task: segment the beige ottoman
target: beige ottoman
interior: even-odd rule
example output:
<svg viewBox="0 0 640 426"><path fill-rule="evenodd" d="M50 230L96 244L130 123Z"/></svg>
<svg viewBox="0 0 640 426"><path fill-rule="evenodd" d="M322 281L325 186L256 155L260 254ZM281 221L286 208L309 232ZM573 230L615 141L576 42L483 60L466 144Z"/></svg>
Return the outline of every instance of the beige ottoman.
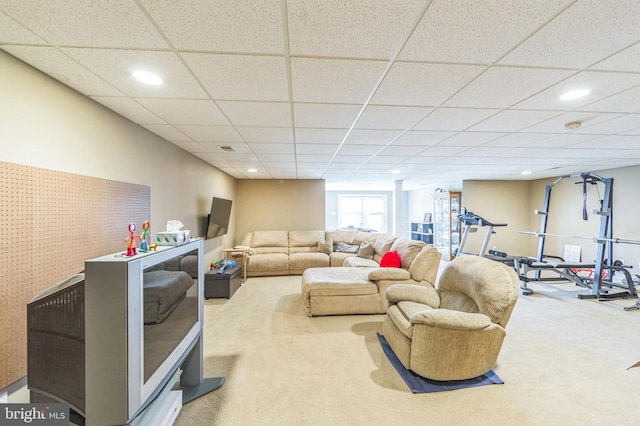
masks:
<svg viewBox="0 0 640 426"><path fill-rule="evenodd" d="M306 311L309 316L367 314L377 314L382 312L380 295L376 284L367 278L371 270L377 268L349 267L308 268L302 275L302 295Z"/></svg>

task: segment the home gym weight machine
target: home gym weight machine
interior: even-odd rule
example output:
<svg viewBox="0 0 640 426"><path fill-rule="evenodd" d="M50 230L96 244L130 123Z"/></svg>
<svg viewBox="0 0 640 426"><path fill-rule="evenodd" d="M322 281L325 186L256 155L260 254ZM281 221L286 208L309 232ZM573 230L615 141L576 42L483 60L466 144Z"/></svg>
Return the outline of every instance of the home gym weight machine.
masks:
<svg viewBox="0 0 640 426"><path fill-rule="evenodd" d="M464 226L463 232L456 256L467 254L463 250L469 233L478 231L478 227L487 227L487 231L481 248L479 254L480 257L488 257L492 258L494 254L495 250L487 250L491 236L495 234L494 227L504 227L508 225L505 223L492 223L480 216L470 211L463 207L460 214L457 216ZM503 259L494 259L498 261Z"/></svg>
<svg viewBox="0 0 640 426"><path fill-rule="evenodd" d="M535 235L539 240L536 260L528 261L522 258L520 262L522 269L521 275L523 295L533 293L527 286L528 281L554 280L546 279L540 277L540 271L553 271L579 285L591 290L591 295L579 295L578 298L586 298L609 299L621 297L638 297L633 280L628 268L613 259L613 243L632 244L640 244L640 241L613 238L612 194L613 178L605 178L593 173L577 173L569 175L561 176L552 183L546 186L543 210L534 212L542 216L540 232L519 231L524 234ZM604 184L604 193L599 210L594 210L593 214L600 216L600 226L599 235L595 238L548 233L547 230L551 193L554 186L564 178L581 177L583 189L583 219L587 220L588 216L586 205L587 185ZM565 262L560 258L560 262L551 262L543 260L554 256L544 256L545 241L548 236L585 239L590 239L598 245L595 263ZM580 277L572 270L590 268L594 270L593 277L586 279ZM611 278L615 272L621 272L625 275L626 286L622 284L613 282ZM615 287L627 289L622 292L610 293L604 287L611 288ZM640 299L635 305L624 310L640 309ZM535 271L535 279L528 276L529 271ZM605 276L604 271L609 271Z"/></svg>

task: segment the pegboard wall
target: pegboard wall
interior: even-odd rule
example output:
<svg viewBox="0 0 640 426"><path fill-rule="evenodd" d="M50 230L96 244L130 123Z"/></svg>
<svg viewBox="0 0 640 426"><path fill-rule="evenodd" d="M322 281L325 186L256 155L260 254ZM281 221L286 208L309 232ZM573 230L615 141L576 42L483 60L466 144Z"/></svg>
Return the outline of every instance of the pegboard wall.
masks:
<svg viewBox="0 0 640 426"><path fill-rule="evenodd" d="M26 304L45 289L84 270L84 260L127 249L125 239L128 235L128 223L133 222L140 228L143 221L150 219L150 187L1 162L0 164L0 390L26 375Z"/></svg>

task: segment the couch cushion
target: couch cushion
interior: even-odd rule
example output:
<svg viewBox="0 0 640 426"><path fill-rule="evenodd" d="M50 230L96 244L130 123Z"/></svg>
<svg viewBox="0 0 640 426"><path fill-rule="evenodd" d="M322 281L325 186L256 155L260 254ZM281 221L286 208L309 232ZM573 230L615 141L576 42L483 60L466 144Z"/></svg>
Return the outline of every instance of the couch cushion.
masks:
<svg viewBox="0 0 640 426"><path fill-rule="evenodd" d="M374 267L379 267L379 264L375 260L362 258L353 255L349 255L352 257L345 258L343 262L343 267L365 267L369 268Z"/></svg>
<svg viewBox="0 0 640 426"><path fill-rule="evenodd" d="M358 251L356 255L360 257L368 259L372 259L373 258L374 250L373 245L370 241L366 241L362 243L361 243Z"/></svg>
<svg viewBox="0 0 640 426"><path fill-rule="evenodd" d="M357 232L355 231L326 231L326 237L330 237L335 243L340 242L344 242L348 244L354 244L354 238Z"/></svg>
<svg viewBox="0 0 640 426"><path fill-rule="evenodd" d="M429 246L424 246L417 255L416 255L408 269L413 279L417 281L426 281L433 286L435 286L436 280L441 258L441 254L435 247Z"/></svg>
<svg viewBox="0 0 640 426"><path fill-rule="evenodd" d="M333 267L338 267L347 266L342 263L348 258L355 257L355 255L351 253L333 252L329 255L330 261L330 266Z"/></svg>
<svg viewBox="0 0 640 426"><path fill-rule="evenodd" d="M375 240L374 245L374 259L379 263L381 258L385 253L389 251L393 243L397 238L397 237L390 235L386 234L382 234Z"/></svg>
<svg viewBox="0 0 640 426"><path fill-rule="evenodd" d="M364 242L369 242L373 245L377 239L381 236L388 236L388 234L378 233L372 233L370 232L358 231L354 237L353 244L361 245Z"/></svg>
<svg viewBox="0 0 640 426"><path fill-rule="evenodd" d="M247 262L247 271L250 276L263 275L275 275L288 274L289 270L289 255L285 253L265 253L261 254L259 253L248 257Z"/></svg>
<svg viewBox="0 0 640 426"><path fill-rule="evenodd" d="M400 257L401 263L402 268L408 268L411 264L416 256L427 243L421 241L411 240L407 238L397 238L393 243L389 249L391 251L396 250Z"/></svg>
<svg viewBox="0 0 640 426"><path fill-rule="evenodd" d="M269 247L281 247L288 248L288 231L254 231L252 237L251 244L249 244L252 248Z"/></svg>
<svg viewBox="0 0 640 426"><path fill-rule="evenodd" d="M307 269L315 267L329 267L329 257L326 253L313 252L309 253L291 253L289 256L289 274L302 274Z"/></svg>
<svg viewBox="0 0 640 426"><path fill-rule="evenodd" d="M302 277L302 288L303 296L334 296L353 295L378 294L377 286L367 278L370 271L368 268L312 268L306 270Z"/></svg>
<svg viewBox="0 0 640 426"><path fill-rule="evenodd" d="M318 241L326 236L324 231L288 231L288 245L291 251L289 252L297 252L310 251L317 252Z"/></svg>
<svg viewBox="0 0 640 426"><path fill-rule="evenodd" d="M323 237L318 240L318 242L317 251L321 253L330 254L333 252L333 242L332 238L327 236L328 237Z"/></svg>

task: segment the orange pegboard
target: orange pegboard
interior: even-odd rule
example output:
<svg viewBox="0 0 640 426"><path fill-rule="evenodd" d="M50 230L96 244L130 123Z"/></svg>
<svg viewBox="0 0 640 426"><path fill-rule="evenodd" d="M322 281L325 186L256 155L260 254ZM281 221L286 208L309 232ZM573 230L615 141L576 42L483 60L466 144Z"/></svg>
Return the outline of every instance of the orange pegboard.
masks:
<svg viewBox="0 0 640 426"><path fill-rule="evenodd" d="M150 218L150 187L26 166L0 162L0 295L0 390L26 375L26 304L35 296L54 284L84 270L84 260L110 253L124 250L128 222L140 223Z"/></svg>

